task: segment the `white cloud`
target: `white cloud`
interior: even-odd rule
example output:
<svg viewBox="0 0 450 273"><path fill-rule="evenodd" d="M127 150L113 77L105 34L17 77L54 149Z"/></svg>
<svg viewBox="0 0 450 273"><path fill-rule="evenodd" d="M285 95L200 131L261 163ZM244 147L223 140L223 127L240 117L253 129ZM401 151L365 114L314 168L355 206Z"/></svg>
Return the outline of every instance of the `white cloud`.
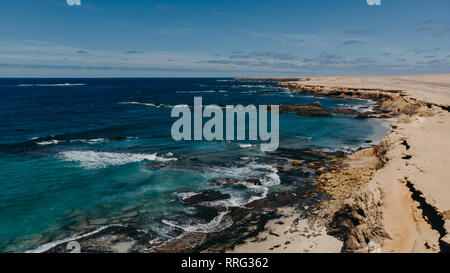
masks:
<svg viewBox="0 0 450 273"><path fill-rule="evenodd" d="M68 5L72 6L76 5L77 6L81 6L81 0L66 0Z"/></svg>

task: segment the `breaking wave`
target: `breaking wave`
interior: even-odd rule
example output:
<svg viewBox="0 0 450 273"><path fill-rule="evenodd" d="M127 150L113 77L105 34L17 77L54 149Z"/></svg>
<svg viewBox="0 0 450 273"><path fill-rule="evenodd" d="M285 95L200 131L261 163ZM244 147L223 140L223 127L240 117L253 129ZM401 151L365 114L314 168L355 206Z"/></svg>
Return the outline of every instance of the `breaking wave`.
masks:
<svg viewBox="0 0 450 273"><path fill-rule="evenodd" d="M80 86L84 86L87 84L81 83L61 83L59 84L20 84L17 86L22 87L63 87Z"/></svg>
<svg viewBox="0 0 450 273"><path fill-rule="evenodd" d="M103 226L91 232L80 235L77 235L60 240L52 242L42 245L35 249L26 252L29 253L42 253L54 247L63 243L67 243L73 241L74 241L93 235L106 229L107 228L114 226L123 226L121 225L117 224L115 225Z"/></svg>
<svg viewBox="0 0 450 273"><path fill-rule="evenodd" d="M240 148L246 149L244 148L250 148L254 146L251 144L239 144Z"/></svg>
<svg viewBox="0 0 450 273"><path fill-rule="evenodd" d="M173 107L172 105L158 104L146 102L140 102L133 101L129 102L121 102L118 104L133 104L149 106L158 108L167 107Z"/></svg>
<svg viewBox="0 0 450 273"><path fill-rule="evenodd" d="M197 232L199 233L203 233L218 232L222 230L227 228L232 225L232 220L228 218L224 218L228 211L224 211L207 223L201 223L190 225L186 225L178 224L173 221L167 220L162 220L163 223L167 225L172 227L181 229L186 232L189 233Z"/></svg>
<svg viewBox="0 0 450 273"><path fill-rule="evenodd" d="M57 140L50 140L48 141L44 141L38 142L35 144L42 145L53 145L58 144L63 141Z"/></svg>
<svg viewBox="0 0 450 273"><path fill-rule="evenodd" d="M130 163L139 162L146 160L153 161L174 161L178 159L172 158L159 157L156 153L152 154L144 154L122 153L101 152L89 151L68 151L59 153L59 158L65 161L74 162L79 163L81 167L88 169L96 169L105 168L109 166L115 166L122 165Z"/></svg>

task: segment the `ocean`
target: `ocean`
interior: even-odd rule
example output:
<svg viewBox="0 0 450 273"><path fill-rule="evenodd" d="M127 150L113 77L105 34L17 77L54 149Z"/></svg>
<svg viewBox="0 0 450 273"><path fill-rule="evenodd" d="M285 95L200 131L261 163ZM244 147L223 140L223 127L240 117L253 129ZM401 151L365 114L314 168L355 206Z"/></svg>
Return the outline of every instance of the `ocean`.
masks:
<svg viewBox="0 0 450 273"><path fill-rule="evenodd" d="M296 94L287 89L274 86L274 82L242 82L224 78L60 79L0 79L0 252L30 251L75 236L80 236L111 225L126 225L153 234L154 240L168 240L187 232L213 232L226 228L227 222L222 220L228 208L243 206L248 203L265 197L272 192L285 192L297 187L306 190L316 186L313 171L303 170L307 174L295 177L281 174L278 167L293 161L293 151L305 149L333 152L340 151L351 152L380 141L388 130L387 122L376 119L356 119L350 115L334 115L330 118L298 116L292 113L280 115L280 145L276 152L263 152L258 141L173 141L171 135L171 126L178 118L171 118L171 107L180 104L193 104L193 96L202 96L203 104L232 105L308 104L318 101L326 108L351 108L362 112L370 110L375 104L367 100L327 98ZM218 214L206 214L196 206L182 201L206 189L229 196L218 201L206 202L205 206L220 206L226 208ZM249 183L229 186L213 182L219 179L259 179L260 185Z"/></svg>

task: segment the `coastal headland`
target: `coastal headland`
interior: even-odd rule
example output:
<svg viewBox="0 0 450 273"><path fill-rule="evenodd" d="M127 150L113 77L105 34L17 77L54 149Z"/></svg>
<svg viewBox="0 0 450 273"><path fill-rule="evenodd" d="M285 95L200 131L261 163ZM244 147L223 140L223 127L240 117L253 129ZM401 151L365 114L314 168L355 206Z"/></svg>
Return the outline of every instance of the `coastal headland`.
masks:
<svg viewBox="0 0 450 273"><path fill-rule="evenodd" d="M355 98L375 100L378 104L373 111L360 114L358 118L381 118L390 120L392 129L379 144L333 162L326 172L316 172L319 188L332 198L320 204L309 221L301 226L294 216L297 213L293 210L284 214L284 226L269 222L266 227L267 233L234 248L232 252L331 252L335 251L350 252L448 252L450 244L450 160L450 146L447 141L450 137L450 74L437 75L333 77L274 78L248 79L253 80L276 81L279 86L287 87L297 93L342 98ZM292 231L311 231L314 239L307 232L302 236L291 236ZM274 230L279 230L282 236L269 236ZM266 249L271 245L279 247Z"/></svg>

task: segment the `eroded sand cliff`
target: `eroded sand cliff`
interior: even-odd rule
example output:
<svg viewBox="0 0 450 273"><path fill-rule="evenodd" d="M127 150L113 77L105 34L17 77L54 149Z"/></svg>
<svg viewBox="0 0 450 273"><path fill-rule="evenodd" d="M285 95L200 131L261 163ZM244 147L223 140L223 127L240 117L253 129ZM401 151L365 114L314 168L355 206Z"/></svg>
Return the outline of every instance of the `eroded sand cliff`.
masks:
<svg viewBox="0 0 450 273"><path fill-rule="evenodd" d="M359 98L375 100L378 104L374 111L361 114L358 118L386 118L392 121L392 129L380 144L337 161L324 173L318 172L317 177L320 189L332 198L328 201L323 202L307 226L320 231L315 234L317 239L309 242L300 236L281 239L289 242L289 247L273 248L269 251L313 252L334 251L355 252L433 252L448 251L450 243L450 112L450 74L386 77L323 77L301 78L295 81L276 78L280 86L288 87L298 93L347 98ZM261 243L255 240L235 248L235 252L259 251L264 253L269 245L279 245L280 238L269 235ZM299 229L299 224L290 218L295 212L286 213L286 234ZM281 228L269 223L265 228L270 231ZM323 233L320 226L326 226L327 233ZM310 246L305 248L305 243Z"/></svg>

